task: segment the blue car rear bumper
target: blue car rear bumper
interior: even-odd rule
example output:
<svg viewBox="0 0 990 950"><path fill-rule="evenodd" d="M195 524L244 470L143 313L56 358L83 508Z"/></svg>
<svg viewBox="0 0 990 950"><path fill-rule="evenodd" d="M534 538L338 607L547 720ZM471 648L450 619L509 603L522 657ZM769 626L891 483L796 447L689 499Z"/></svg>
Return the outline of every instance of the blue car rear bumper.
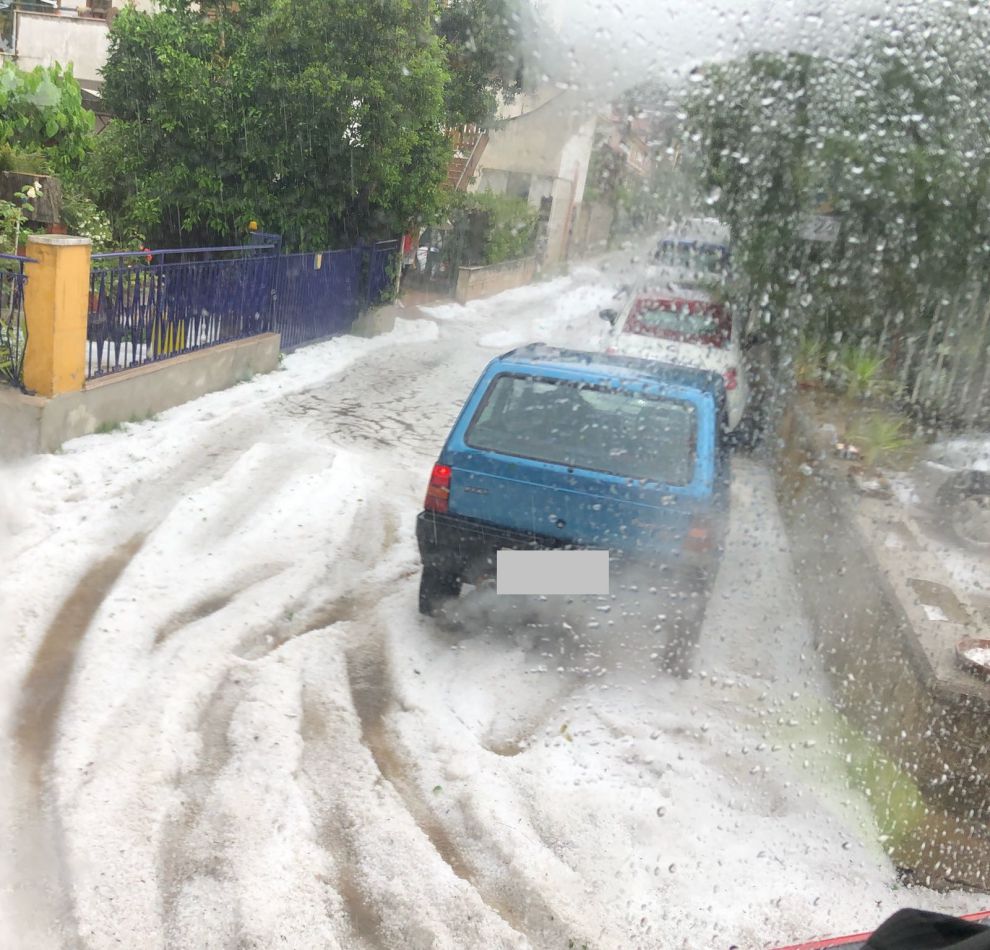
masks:
<svg viewBox="0 0 990 950"><path fill-rule="evenodd" d="M495 577L496 559L498 550L539 550L583 547L542 535L518 532L459 516L423 511L418 515L416 531L422 563L444 574L456 576L470 584L482 577ZM675 563L668 560L639 555L634 556L622 551L610 551L610 561L618 571L625 562L653 569L657 574L677 579L678 586L686 586L696 590L705 590L710 587L717 567L717 557L686 558Z"/></svg>

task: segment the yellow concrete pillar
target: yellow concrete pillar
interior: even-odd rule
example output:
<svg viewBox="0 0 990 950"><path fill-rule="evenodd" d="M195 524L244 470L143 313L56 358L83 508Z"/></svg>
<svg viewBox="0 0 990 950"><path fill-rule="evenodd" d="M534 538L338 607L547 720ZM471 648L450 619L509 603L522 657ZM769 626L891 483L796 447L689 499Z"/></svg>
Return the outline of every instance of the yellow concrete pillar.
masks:
<svg viewBox="0 0 990 950"><path fill-rule="evenodd" d="M23 370L25 389L47 397L82 389L85 381L85 370L91 243L89 238L54 235L35 235L28 238L26 254L38 262L25 265L26 280L24 306L28 333Z"/></svg>

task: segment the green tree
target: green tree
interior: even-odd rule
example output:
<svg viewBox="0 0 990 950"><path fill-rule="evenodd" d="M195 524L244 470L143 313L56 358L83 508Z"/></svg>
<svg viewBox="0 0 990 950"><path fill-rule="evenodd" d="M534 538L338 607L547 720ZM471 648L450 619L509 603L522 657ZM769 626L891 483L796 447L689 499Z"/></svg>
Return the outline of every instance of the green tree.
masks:
<svg viewBox="0 0 990 950"><path fill-rule="evenodd" d="M0 162L13 163L15 153L34 153L56 173L66 172L83 159L91 142L95 116L83 108L80 88L72 74L71 66L36 67L27 72L6 61L0 68L0 146L8 157L0 156Z"/></svg>
<svg viewBox="0 0 990 950"><path fill-rule="evenodd" d="M731 224L742 297L776 322L782 357L803 331L830 343L842 339L883 347L902 382L927 361L942 370L941 340L985 337L984 316L990 292L990 81L984 55L990 36L990 14L986 7L957 0L939 6L902 8L840 60L794 54L761 54L706 69L685 102L705 194L717 213ZM840 226L834 244L816 244L802 239L803 218L822 203L830 205ZM951 379L936 387L947 393Z"/></svg>
<svg viewBox="0 0 990 950"><path fill-rule="evenodd" d="M745 277L749 299L779 314L788 307L804 272L806 248L799 237L801 215L810 209L822 184L814 146L817 127L812 118L825 77L822 62L804 54L759 54L708 69L686 104L691 132L699 148L703 190L708 203L731 228L736 266Z"/></svg>
<svg viewBox="0 0 990 950"><path fill-rule="evenodd" d="M85 176L92 194L109 213L116 233L132 227L155 241L212 242L236 238L250 219L283 235L287 248L331 246L398 233L414 218L428 220L440 214L445 198L441 188L451 154L446 128L487 117L497 91L508 87L509 46L513 40L509 0L462 0L441 11L434 0L376 0L358 5L349 0L245 0L235 7L213 6L206 17L186 0L168 0L153 16L125 7L112 23L110 56L104 72L104 98L116 118L101 139Z"/></svg>
<svg viewBox="0 0 990 950"><path fill-rule="evenodd" d="M951 291L983 264L990 227L985 213L990 175L990 77L983 68L990 18L981 8L958 2L946 12L919 19L908 16L870 36L843 61L792 55L760 55L712 69L688 101L688 112L702 159L703 182L717 210L731 223L745 255L759 250L785 256L795 234L779 227L797 223L824 198L841 218L843 230L831 256L846 281L883 287L872 296L916 308L925 294ZM761 283L760 255L746 271ZM761 275L774 280L772 266Z"/></svg>
<svg viewBox="0 0 990 950"><path fill-rule="evenodd" d="M153 16L125 8L114 21L103 96L116 117L94 157L87 181L110 213L115 229L127 225L142 229L155 241L221 241L236 236L251 219L283 234L288 247L335 245L400 230L416 208L435 209L449 149L442 130L443 96L447 75L442 50L421 2L406 0L357 5L343 0L246 0L235 10L218 9L206 18L183 2L172 3ZM118 162L123 174L106 175Z"/></svg>
<svg viewBox="0 0 990 950"><path fill-rule="evenodd" d="M525 199L488 192L469 193L457 192L451 195L449 213L466 246L458 249L460 264L496 264L527 257L533 254L537 237L538 213Z"/></svg>
<svg viewBox="0 0 990 950"><path fill-rule="evenodd" d="M448 125L453 126L468 124L487 125L494 118L500 94L509 99L528 83L527 56L533 56L532 42L524 42L524 37L534 37L541 29L531 8L521 0L452 0L441 8L437 23L437 31L443 40L451 76L446 92L445 105Z"/></svg>

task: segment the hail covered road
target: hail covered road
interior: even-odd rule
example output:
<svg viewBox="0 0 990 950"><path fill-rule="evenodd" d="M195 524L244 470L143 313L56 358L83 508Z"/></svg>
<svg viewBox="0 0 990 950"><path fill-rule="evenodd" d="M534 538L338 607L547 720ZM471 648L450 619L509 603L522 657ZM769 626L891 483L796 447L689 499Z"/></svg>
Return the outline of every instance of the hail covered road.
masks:
<svg viewBox="0 0 990 950"><path fill-rule="evenodd" d="M624 625L621 610L595 612L580 624L496 625L480 595L456 628L421 618L416 609L418 566L413 527L431 464L469 386L491 355L530 340L591 346L619 275L585 267L569 276L470 305L412 312L386 337L337 340L298 352L278 371L113 433L76 440L59 453L10 466L0 473L0 822L0 943L5 947L569 948L767 947L820 933L865 929L900 904L894 876L863 798L849 787L831 725L826 685L801 610L769 474L756 460L736 459L729 547L707 614L692 679L673 680L650 662L651 633ZM964 897L914 893L911 901L949 910L976 909Z"/></svg>

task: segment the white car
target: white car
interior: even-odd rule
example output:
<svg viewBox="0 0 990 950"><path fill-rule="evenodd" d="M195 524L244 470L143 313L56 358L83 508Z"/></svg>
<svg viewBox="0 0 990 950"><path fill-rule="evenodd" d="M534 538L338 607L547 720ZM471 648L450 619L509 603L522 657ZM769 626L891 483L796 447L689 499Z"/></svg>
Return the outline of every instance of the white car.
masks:
<svg viewBox="0 0 990 950"><path fill-rule="evenodd" d="M725 380L729 430L735 429L743 419L749 395L747 372L739 330L726 307L712 301L708 294L694 288L670 285L662 289L639 289L631 293L621 310L602 310L601 316L613 324L603 340L606 352L643 358L676 365L687 366L718 372Z"/></svg>

